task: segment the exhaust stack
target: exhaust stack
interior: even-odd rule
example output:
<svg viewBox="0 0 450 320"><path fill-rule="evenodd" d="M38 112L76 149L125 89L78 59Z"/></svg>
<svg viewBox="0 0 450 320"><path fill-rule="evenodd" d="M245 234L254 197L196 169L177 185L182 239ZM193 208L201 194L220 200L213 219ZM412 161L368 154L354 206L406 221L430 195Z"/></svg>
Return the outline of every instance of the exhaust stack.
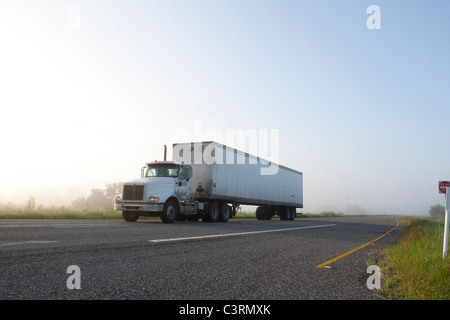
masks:
<svg viewBox="0 0 450 320"><path fill-rule="evenodd" d="M167 147L168 146L164 145L164 161L166 161L167 153Z"/></svg>

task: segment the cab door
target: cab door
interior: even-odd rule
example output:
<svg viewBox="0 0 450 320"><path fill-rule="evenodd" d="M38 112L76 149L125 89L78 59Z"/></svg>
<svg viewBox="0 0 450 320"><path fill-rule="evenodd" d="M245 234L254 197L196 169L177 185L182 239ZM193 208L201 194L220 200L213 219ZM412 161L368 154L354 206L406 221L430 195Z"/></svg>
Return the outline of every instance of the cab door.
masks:
<svg viewBox="0 0 450 320"><path fill-rule="evenodd" d="M190 197L190 186L191 168L190 166L186 166L182 165L180 169L180 173L177 180L176 184L176 194L179 200L184 201L189 201Z"/></svg>

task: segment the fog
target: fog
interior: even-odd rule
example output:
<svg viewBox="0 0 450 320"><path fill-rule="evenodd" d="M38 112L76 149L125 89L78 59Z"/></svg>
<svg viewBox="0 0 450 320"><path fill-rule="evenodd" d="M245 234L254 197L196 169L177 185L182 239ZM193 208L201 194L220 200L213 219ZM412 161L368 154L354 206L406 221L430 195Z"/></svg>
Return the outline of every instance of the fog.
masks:
<svg viewBox="0 0 450 320"><path fill-rule="evenodd" d="M213 140L242 150L239 141L227 139L228 132L278 132L278 139L265 141L275 151L266 155L261 138L244 150L302 172L304 179L304 212L333 211L347 213L425 215L433 204L444 204L444 196L438 193L438 180L450 180L447 121L450 117L450 75L449 45L445 31L450 30L449 3L430 4L405 1L377 1L382 16L371 16L364 3L338 1L283 1L277 3L254 1L132 1L38 1L2 1L0 5L0 106L2 111L0 181L0 203L25 204L30 197L43 206L67 206L80 197L88 197L92 189L104 189L107 184L122 182L138 177L144 163L163 158L163 146L179 142ZM381 21L376 29L367 21Z"/></svg>

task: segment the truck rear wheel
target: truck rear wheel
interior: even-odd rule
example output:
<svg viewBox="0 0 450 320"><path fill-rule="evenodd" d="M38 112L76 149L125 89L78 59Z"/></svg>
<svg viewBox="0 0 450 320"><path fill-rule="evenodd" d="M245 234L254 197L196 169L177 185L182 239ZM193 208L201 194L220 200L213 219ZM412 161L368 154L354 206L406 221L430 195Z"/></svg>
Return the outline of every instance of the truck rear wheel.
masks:
<svg viewBox="0 0 450 320"><path fill-rule="evenodd" d="M219 207L217 203L215 202L213 202L208 204L208 207L206 215L203 216L202 219L203 222L217 222L219 219Z"/></svg>
<svg viewBox="0 0 450 320"><path fill-rule="evenodd" d="M165 205L164 208L163 212L162 212L160 217L163 223L173 223L176 219L178 215L178 207L174 200L168 200Z"/></svg>
<svg viewBox="0 0 450 320"><path fill-rule="evenodd" d="M230 206L226 203L222 203L219 208L219 219L217 219L221 222L226 222L230 219L232 211Z"/></svg>
<svg viewBox="0 0 450 320"><path fill-rule="evenodd" d="M134 222L138 220L139 216L140 215L136 212L132 211L122 211L123 218L128 222Z"/></svg>

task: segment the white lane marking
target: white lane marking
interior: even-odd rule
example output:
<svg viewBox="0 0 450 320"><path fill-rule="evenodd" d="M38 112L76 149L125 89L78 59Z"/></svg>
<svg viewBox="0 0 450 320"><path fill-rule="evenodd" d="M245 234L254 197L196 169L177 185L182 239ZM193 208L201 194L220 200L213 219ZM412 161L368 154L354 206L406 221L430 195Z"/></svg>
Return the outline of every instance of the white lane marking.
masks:
<svg viewBox="0 0 450 320"><path fill-rule="evenodd" d="M60 241L48 241L40 240L36 240L34 241L26 241L10 243L4 243L0 244L0 246L9 246L16 245L33 244L39 244L56 243Z"/></svg>
<svg viewBox="0 0 450 320"><path fill-rule="evenodd" d="M149 242L157 243L164 242L182 241L189 240L196 240L214 238L236 236L255 234L267 233L298 230L307 229L336 226L334 224L329 224L325 225L321 225L302 227L275 229L256 231L236 233L221 234L211 235L199 236L187 237L175 238L163 239L159 239L149 240Z"/></svg>
<svg viewBox="0 0 450 320"><path fill-rule="evenodd" d="M68 225L54 225L53 228L85 228L83 227L90 228L97 228L99 227L103 228L116 227L121 227L121 225L105 224L70 224L72 225L66 224Z"/></svg>

